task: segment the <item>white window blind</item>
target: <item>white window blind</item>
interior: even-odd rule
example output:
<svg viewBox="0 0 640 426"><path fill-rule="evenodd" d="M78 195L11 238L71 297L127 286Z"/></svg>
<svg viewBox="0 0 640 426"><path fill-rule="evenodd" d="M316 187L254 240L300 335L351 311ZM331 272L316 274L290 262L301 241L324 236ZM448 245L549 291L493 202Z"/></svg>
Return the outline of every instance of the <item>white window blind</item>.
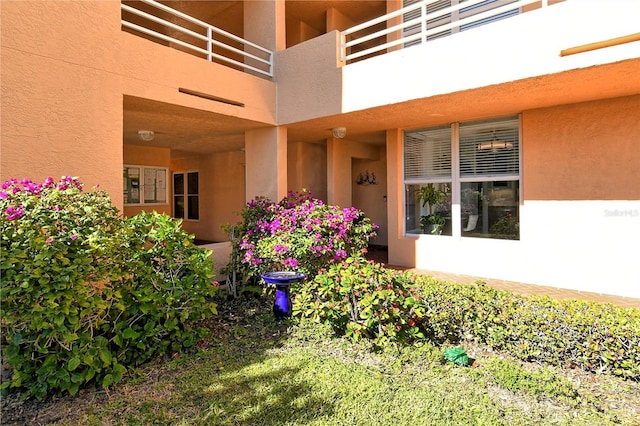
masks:
<svg viewBox="0 0 640 426"><path fill-rule="evenodd" d="M487 0L480 3L460 10L460 19L462 19L471 16L515 2L518 0ZM520 14L520 9L516 8L478 21L462 25L459 30L462 31L500 20L512 16ZM462 4L467 0L461 0L460 3Z"/></svg>
<svg viewBox="0 0 640 426"><path fill-rule="evenodd" d="M466 178L515 177L519 177L519 121L517 117L495 121L487 121L464 123L460 124L460 178Z"/></svg>
<svg viewBox="0 0 640 426"><path fill-rule="evenodd" d="M450 180L452 175L451 160L451 129L448 125L447 127L417 130L406 132L404 139L404 177L406 182L422 182L427 181Z"/></svg>
<svg viewBox="0 0 640 426"><path fill-rule="evenodd" d="M427 14L435 12L449 7L453 4L457 4L457 0L438 0L427 5ZM427 20L427 29L431 29L451 22L452 18L451 12L450 13ZM420 17L421 15L421 9L416 9L403 15L403 22L407 22ZM417 33L421 31L421 24L419 23L404 29L403 36L406 37ZM426 37L428 41L451 34L453 30L449 29ZM403 0L403 8L420 2L423 0ZM404 47L420 44L422 40L415 40L405 44Z"/></svg>
<svg viewBox="0 0 640 426"><path fill-rule="evenodd" d="M427 30L431 30L438 27L494 9L516 2L518 0L487 0L482 2L431 18L427 20ZM520 8L506 11L490 17L437 32L428 36L427 41L447 36L457 32L466 30L503 19L520 13ZM426 7L427 15L449 8L453 6L463 5L467 0L432 0ZM421 31L421 24L417 23L408 27L403 30L403 37L408 37ZM403 22L407 22L421 17L421 9L416 9L403 15ZM403 8L424 1L422 0L403 0ZM420 44L422 40L418 39L404 44L404 47Z"/></svg>

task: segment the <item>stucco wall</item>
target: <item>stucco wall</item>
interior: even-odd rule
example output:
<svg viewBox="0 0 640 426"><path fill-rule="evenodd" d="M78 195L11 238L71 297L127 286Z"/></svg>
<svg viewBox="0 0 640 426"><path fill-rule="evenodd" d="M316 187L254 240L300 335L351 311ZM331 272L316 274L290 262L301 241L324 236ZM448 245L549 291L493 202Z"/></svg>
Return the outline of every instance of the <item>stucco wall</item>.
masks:
<svg viewBox="0 0 640 426"><path fill-rule="evenodd" d="M525 174L524 195L526 200L640 200L640 96L635 96L528 111L523 114L523 136L524 144L523 169Z"/></svg>
<svg viewBox="0 0 640 426"><path fill-rule="evenodd" d="M47 176L76 175L89 187L97 184L109 192L115 205L122 209L123 122L123 96L127 95L245 118L267 125L275 124L275 84L271 81L234 70L152 42L122 31L120 25L120 1L96 1L26 2L2 2L2 57L1 106L2 110L0 174L2 179L29 177L38 181ZM243 108L179 93L181 87L235 101L244 104Z"/></svg>
<svg viewBox="0 0 640 426"><path fill-rule="evenodd" d="M277 53L277 61L278 119L279 125L327 115L337 114L342 111L342 80L337 49L339 34L336 30Z"/></svg>
<svg viewBox="0 0 640 426"><path fill-rule="evenodd" d="M167 103L249 119L267 124L274 125L276 120L275 103L276 89L274 83L266 79L250 75L219 64L208 62L200 58L172 49L122 31L119 36L126 47L119 54L119 63L116 69L120 76L122 86L121 90L124 94L141 98L161 101ZM180 88L211 95L245 105L240 107L180 93Z"/></svg>
<svg viewBox="0 0 640 426"><path fill-rule="evenodd" d="M638 165L640 161L640 123L637 118L640 107L640 95L526 111L522 113L522 178L524 203L520 207L520 237L518 241L424 235L403 237L402 211L403 197L401 132L388 132L389 202L398 208L390 210L389 261L393 264L558 287L640 298L640 267L634 247L640 234L640 201Z"/></svg>
<svg viewBox="0 0 640 426"><path fill-rule="evenodd" d="M299 191L306 189L311 192L313 196L327 202L327 152L325 143L313 143L289 142L288 147L288 190Z"/></svg>
<svg viewBox="0 0 640 426"><path fill-rule="evenodd" d="M200 220L183 220L183 229L201 239L219 242L228 240L228 235L221 229L222 225L237 223L241 218L236 214L241 211L245 202L244 183L245 171L244 152L236 151L205 156L186 158L171 161L171 172L199 171L199 196Z"/></svg>
<svg viewBox="0 0 640 426"><path fill-rule="evenodd" d="M2 179L29 177L39 182L46 176L74 175L79 177L88 189L97 184L110 193L115 204L122 206L122 93L119 82L110 66L118 60L120 29L120 2L47 2L45 8L41 2L20 2L1 2L1 53L2 61L1 98L2 121L0 137L2 144L0 171Z"/></svg>

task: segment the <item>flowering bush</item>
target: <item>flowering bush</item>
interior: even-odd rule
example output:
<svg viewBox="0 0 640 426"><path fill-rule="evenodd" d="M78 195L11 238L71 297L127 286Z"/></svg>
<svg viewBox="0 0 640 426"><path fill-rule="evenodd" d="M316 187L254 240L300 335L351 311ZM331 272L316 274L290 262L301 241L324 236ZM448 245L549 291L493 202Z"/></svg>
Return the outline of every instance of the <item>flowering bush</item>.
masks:
<svg viewBox="0 0 640 426"><path fill-rule="evenodd" d="M0 283L0 320L3 354L12 370L11 380L2 384L2 388L24 389L27 394L43 397L53 391L77 392L82 385L89 383L107 386L120 380L128 367L143 362L153 355L191 344L197 334L186 323L202 316L212 308L204 298L215 290L211 285L212 263L206 260L209 253L196 248L176 225L155 216L123 220L104 191L83 192L83 184L76 178L64 177L57 182L48 177L41 185L30 181L13 179L4 183L0 192L0 254L2 279Z"/></svg>
<svg viewBox="0 0 640 426"><path fill-rule="evenodd" d="M305 273L312 277L322 268L333 262L365 252L369 241L375 234L377 227L360 211L354 207L344 208L324 204L321 200L314 198L308 191L304 190L299 193L291 192L277 204L264 197L257 197L246 206L241 213L243 220L236 228L236 238L233 244L233 254L237 271L241 272L245 281L259 280L261 273L277 270L294 270Z"/></svg>

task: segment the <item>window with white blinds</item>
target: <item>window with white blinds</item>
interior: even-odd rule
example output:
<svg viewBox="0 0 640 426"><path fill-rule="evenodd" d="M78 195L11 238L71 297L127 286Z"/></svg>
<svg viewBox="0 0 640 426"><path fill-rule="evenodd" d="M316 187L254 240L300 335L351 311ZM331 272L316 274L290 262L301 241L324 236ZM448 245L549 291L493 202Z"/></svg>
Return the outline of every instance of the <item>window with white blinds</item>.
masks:
<svg viewBox="0 0 640 426"><path fill-rule="evenodd" d="M468 178L519 177L519 121L517 116L512 118L498 121L485 121L465 123L460 124L460 175L461 179Z"/></svg>
<svg viewBox="0 0 640 426"><path fill-rule="evenodd" d="M426 28L429 30L467 18L500 7L516 2L518 0L486 0L467 7L456 8L446 13L436 13L458 5L462 6L467 0L432 0L426 7L427 15L432 14L436 15L427 20ZM482 19L461 25L435 32L427 37L427 41L447 36L456 33L503 19L520 13L520 9L516 8ZM403 30L403 37L407 37L421 32L421 22L408 27ZM403 15L403 22L408 22L421 17L421 9L418 8ZM424 0L403 0L403 7L407 7L421 2ZM404 44L404 47L420 44L422 39L418 39Z"/></svg>
<svg viewBox="0 0 640 426"><path fill-rule="evenodd" d="M451 163L451 128L448 126L439 128L421 129L405 132L404 145L404 178L407 183L416 182L431 182L446 181L451 179L452 170Z"/></svg>
<svg viewBox="0 0 640 426"><path fill-rule="evenodd" d="M520 168L520 116L508 116L487 120L458 123L445 126L404 131L404 175L405 197L404 201L405 233L410 234L425 233L425 220L435 212L444 218L443 230L438 235L451 235L454 227L460 236L467 237L509 239L519 240ZM444 200L429 206L423 205L417 194L430 184L445 194ZM454 217L452 207L455 203L460 207L460 217Z"/></svg>

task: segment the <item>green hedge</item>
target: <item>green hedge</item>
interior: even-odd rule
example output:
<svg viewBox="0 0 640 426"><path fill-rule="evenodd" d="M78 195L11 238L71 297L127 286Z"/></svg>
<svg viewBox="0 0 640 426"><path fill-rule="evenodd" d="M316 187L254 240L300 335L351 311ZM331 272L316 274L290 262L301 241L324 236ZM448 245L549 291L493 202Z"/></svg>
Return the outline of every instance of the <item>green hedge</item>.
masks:
<svg viewBox="0 0 640 426"><path fill-rule="evenodd" d="M491 288L482 283L468 285L438 281L430 277L410 275L396 271L383 271L363 260L351 260L333 266L299 288L293 302L296 316L313 318L319 321L333 324L336 331L350 335L349 330L365 328L355 339L363 335L373 338L376 345L390 341L410 341L425 338L440 343L457 343L470 340L493 347L525 361L539 361L558 366L577 367L588 371L608 373L636 380L640 380L640 309L619 307L609 304L577 300L556 300L546 297L527 297Z"/></svg>

